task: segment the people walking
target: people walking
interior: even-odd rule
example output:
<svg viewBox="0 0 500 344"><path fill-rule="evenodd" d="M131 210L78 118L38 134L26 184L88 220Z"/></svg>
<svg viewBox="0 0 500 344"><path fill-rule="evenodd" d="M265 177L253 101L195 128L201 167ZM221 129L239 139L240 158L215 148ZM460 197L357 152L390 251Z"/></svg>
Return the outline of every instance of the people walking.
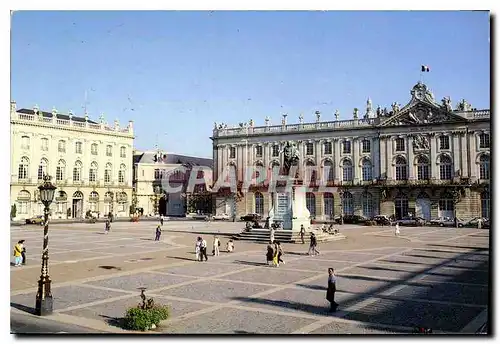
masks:
<svg viewBox="0 0 500 344"><path fill-rule="evenodd" d="M195 259L198 261L200 261L201 251L201 237L198 237L195 244Z"/></svg>
<svg viewBox="0 0 500 344"><path fill-rule="evenodd" d="M304 240L305 234L305 228L303 224L301 224L300 231L300 237L303 245L304 243L305 245L305 238Z"/></svg>
<svg viewBox="0 0 500 344"><path fill-rule="evenodd" d="M156 232L155 241L159 241L160 240L161 232L161 227L159 224L156 229Z"/></svg>
<svg viewBox="0 0 500 344"><path fill-rule="evenodd" d="M213 247L213 256L219 256L219 253L220 241L218 237L219 236L214 236Z"/></svg>
<svg viewBox="0 0 500 344"><path fill-rule="evenodd" d="M334 312L338 309L338 305L335 301L336 283L336 278L335 273L333 268L329 268L328 271L329 276L328 279L328 283L326 299L330 302L330 312Z"/></svg>
<svg viewBox="0 0 500 344"><path fill-rule="evenodd" d="M317 249L317 239L314 233L311 233L310 240L310 245L309 249L308 254L314 256L317 254L319 255L320 253Z"/></svg>
<svg viewBox="0 0 500 344"><path fill-rule="evenodd" d="M275 239L275 230L273 225L270 230L270 241L274 243Z"/></svg>
<svg viewBox="0 0 500 344"><path fill-rule="evenodd" d="M160 223L162 227L164 223L164 218L162 214L160 217Z"/></svg>
<svg viewBox="0 0 500 344"><path fill-rule="evenodd" d="M110 230L111 224L110 226L110 221L108 218L105 223L105 234L108 234Z"/></svg>
<svg viewBox="0 0 500 344"><path fill-rule="evenodd" d="M284 253L281 246L280 241L276 242L277 250L277 256L278 264L281 263L285 264L281 257L285 254Z"/></svg>
<svg viewBox="0 0 500 344"><path fill-rule="evenodd" d="M275 267L279 267L278 252L278 246L276 242L274 242L273 257L273 266Z"/></svg>
<svg viewBox="0 0 500 344"><path fill-rule="evenodd" d="M400 234L400 230L399 223L396 223L395 228L395 236L399 236Z"/></svg>
<svg viewBox="0 0 500 344"><path fill-rule="evenodd" d="M15 260L15 265L16 267L21 266L22 261L22 257L23 245L24 240L20 240L14 247L14 251L13 253Z"/></svg>
<svg viewBox="0 0 500 344"><path fill-rule="evenodd" d="M24 245L25 240L21 240L21 243L23 247L22 248L22 253L21 251L22 259L22 265L26 265L26 248L25 243Z"/></svg>
<svg viewBox="0 0 500 344"><path fill-rule="evenodd" d="M203 261L203 258L205 258L205 261L208 261L207 250L207 243L205 239L203 239L201 240L200 251L200 261Z"/></svg>
<svg viewBox="0 0 500 344"><path fill-rule="evenodd" d="M272 241L271 243L270 241L267 247L266 258L266 264L269 265L273 262L274 254L274 249Z"/></svg>

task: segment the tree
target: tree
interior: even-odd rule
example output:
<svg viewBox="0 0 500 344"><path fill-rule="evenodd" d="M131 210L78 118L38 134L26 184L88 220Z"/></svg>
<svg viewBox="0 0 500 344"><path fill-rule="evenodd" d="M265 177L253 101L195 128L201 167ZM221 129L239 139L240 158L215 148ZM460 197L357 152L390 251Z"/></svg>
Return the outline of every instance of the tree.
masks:
<svg viewBox="0 0 500 344"><path fill-rule="evenodd" d="M10 215L11 220L15 218L17 213L17 209L16 204L14 204L11 206L11 210Z"/></svg>

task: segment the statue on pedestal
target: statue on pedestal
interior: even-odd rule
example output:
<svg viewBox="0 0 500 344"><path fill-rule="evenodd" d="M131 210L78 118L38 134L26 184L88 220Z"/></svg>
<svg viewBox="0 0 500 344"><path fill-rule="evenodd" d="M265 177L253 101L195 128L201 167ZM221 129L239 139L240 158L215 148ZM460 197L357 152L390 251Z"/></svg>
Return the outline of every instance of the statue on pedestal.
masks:
<svg viewBox="0 0 500 344"><path fill-rule="evenodd" d="M289 172L292 165L293 165L299 161L299 152L297 147L295 143L291 141L287 141L284 146L283 148L284 158L283 157L284 165L284 172L287 176Z"/></svg>

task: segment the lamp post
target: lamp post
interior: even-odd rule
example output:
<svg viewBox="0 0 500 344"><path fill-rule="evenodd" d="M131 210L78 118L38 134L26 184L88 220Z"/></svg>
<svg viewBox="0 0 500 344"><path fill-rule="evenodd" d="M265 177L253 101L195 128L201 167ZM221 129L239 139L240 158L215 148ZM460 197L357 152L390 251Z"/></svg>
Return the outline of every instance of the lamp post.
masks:
<svg viewBox="0 0 500 344"><path fill-rule="evenodd" d="M43 184L38 187L40 194L40 198L44 206L44 234L42 256L42 263L40 280L38 282L38 290L36 295L35 314L40 316L49 315L53 312L53 300L51 292L51 282L48 269L48 236L49 208L54 196L56 188L51 182L51 177L45 174Z"/></svg>
<svg viewBox="0 0 500 344"><path fill-rule="evenodd" d="M247 175L247 171L248 153L248 139L243 139L242 142L245 142L245 151L243 157L244 158L243 163L243 185L246 185L245 180L248 176ZM247 207L247 203L246 194L245 197L245 202L244 200L245 206L245 214L248 214Z"/></svg>
<svg viewBox="0 0 500 344"><path fill-rule="evenodd" d="M344 198L343 200L344 192L342 188L339 192L341 203L340 205L341 209L341 213L340 224L343 225L344 223L344 207L343 209L344 204L344 202L343 204Z"/></svg>

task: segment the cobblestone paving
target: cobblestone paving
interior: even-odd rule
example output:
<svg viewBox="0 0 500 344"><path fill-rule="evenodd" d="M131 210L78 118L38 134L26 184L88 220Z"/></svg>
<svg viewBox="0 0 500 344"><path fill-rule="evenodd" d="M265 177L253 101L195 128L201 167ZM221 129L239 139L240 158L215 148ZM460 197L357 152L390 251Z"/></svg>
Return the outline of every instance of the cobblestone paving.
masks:
<svg viewBox="0 0 500 344"><path fill-rule="evenodd" d="M84 224L50 225L50 272L57 320L87 326L101 332L119 332L116 323L128 308L140 302L138 287L147 287L146 295L171 307L171 317L157 330L166 333L222 333L245 334L259 333L334 334L376 334L409 333L416 326L429 326L436 332L457 333L476 319L488 307L489 230L437 228L402 228L401 237L395 237L391 228L344 226L346 240L321 244L319 256L306 256L307 245L296 244L284 245L286 263L275 269L265 264L265 245L237 241L235 253L222 252L219 257L209 256L208 262L194 262L194 239L202 235L211 247L213 235L218 234L222 240L222 249L230 234L241 231L242 223L215 223L171 221L165 224L160 242L153 242L155 222L114 223L110 234L103 234L103 224ZM13 312L30 311L34 305L37 281L40 273L40 256L43 230L39 226L11 227L11 245L24 238L28 252L28 266L11 267L11 305ZM336 313L329 313L326 298L327 267L335 267L338 277L336 299L340 306Z"/></svg>

